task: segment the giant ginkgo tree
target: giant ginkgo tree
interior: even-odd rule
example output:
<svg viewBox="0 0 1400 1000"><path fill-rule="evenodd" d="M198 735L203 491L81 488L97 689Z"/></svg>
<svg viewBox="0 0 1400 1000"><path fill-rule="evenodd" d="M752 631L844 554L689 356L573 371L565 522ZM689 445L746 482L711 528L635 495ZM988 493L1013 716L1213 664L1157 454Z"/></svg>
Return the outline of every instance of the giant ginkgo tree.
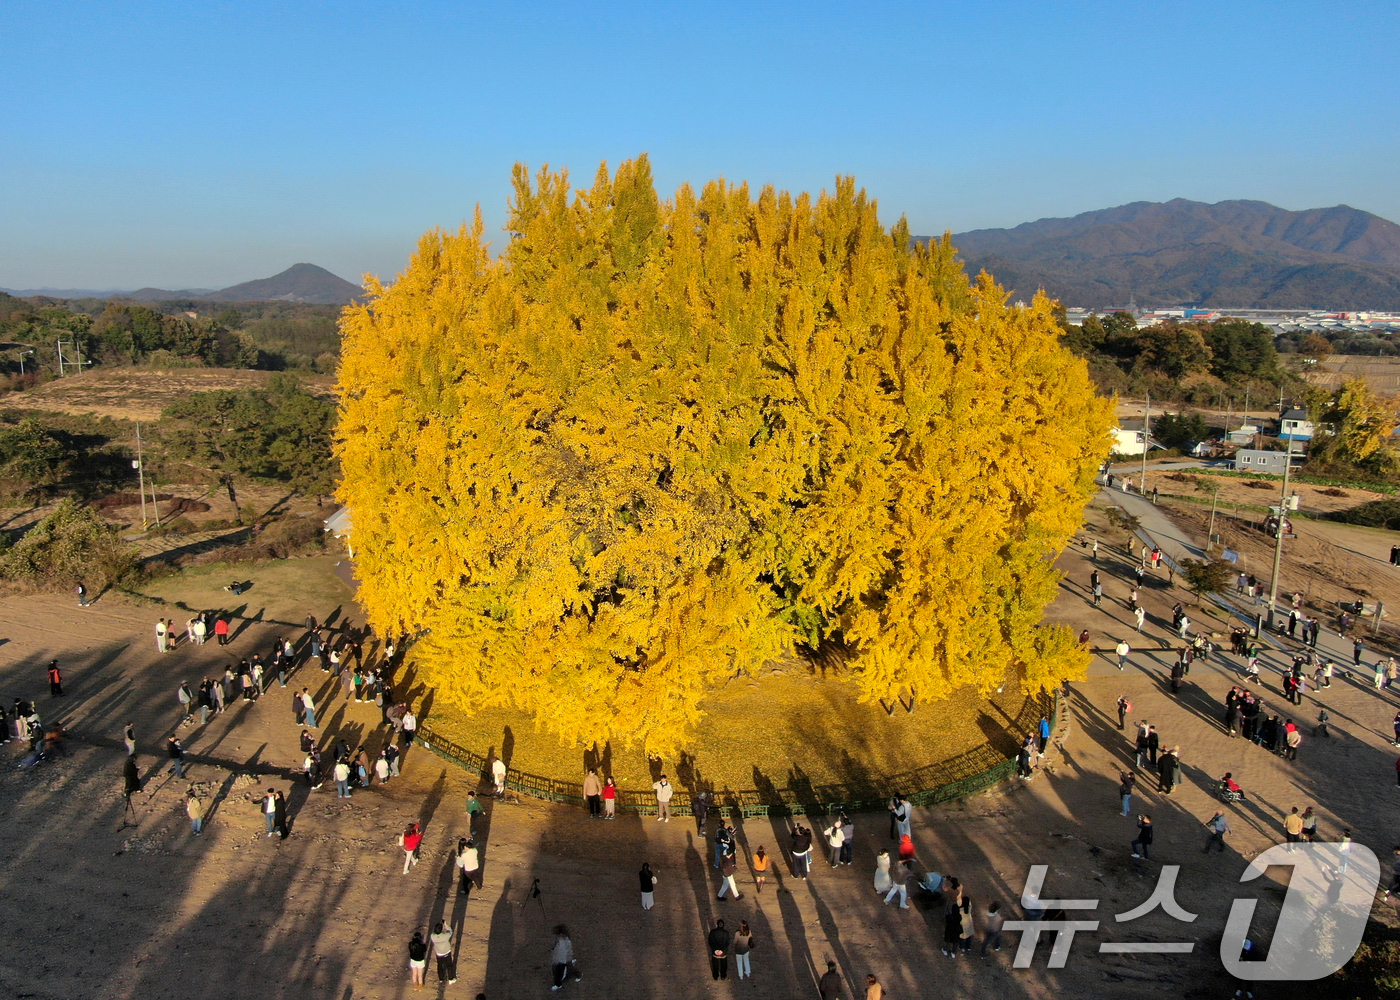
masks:
<svg viewBox="0 0 1400 1000"><path fill-rule="evenodd" d="M572 191L566 174L516 168L505 250L492 259L480 220L454 234L430 231L393 285L369 281L367 302L345 310L338 451L344 500L353 515L363 608L380 631L421 635L414 655L441 696L464 707L504 705L526 710L566 740L616 739L662 752L688 739L707 693L799 645L840 644L862 698L935 700L969 684L986 693L1010 681L1034 689L1081 673L1086 659L1066 629L1039 625L1059 579L1052 561L1079 524L1097 466L1110 447L1111 403L1096 396L1083 363L1061 347L1049 300L1014 308L988 275L969 282L947 240L916 244L903 221L884 229L873 202L846 177L816 199L717 181L659 200L645 156Z"/></svg>

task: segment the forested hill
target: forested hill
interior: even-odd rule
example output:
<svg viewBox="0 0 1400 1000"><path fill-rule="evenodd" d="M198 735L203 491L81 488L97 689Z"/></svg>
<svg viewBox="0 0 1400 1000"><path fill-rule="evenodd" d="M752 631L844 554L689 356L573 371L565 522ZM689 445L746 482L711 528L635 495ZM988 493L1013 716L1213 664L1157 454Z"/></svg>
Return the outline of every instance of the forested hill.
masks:
<svg viewBox="0 0 1400 1000"><path fill-rule="evenodd" d="M970 272L986 269L1016 297L1028 299L1040 286L1068 306L1100 309L1135 302L1144 307L1187 305L1226 307L1400 310L1400 226L1378 216L1346 206L1292 212L1259 201L1228 201L1211 204L1178 199L1164 203L1139 202L1064 219L1045 219L1008 229L975 230L952 237Z"/></svg>

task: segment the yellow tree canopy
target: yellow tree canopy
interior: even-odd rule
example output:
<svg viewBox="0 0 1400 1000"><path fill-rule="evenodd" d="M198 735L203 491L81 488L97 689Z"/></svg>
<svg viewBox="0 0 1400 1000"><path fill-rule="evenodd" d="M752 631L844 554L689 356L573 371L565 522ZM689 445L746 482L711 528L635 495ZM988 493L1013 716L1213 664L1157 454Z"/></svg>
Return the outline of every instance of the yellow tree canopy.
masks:
<svg viewBox="0 0 1400 1000"><path fill-rule="evenodd" d="M1078 526L1097 465L1109 449L1110 403L1095 396L1084 363L1059 346L1051 301L1013 309L988 275L969 283L947 240L914 246L904 221L884 230L873 202L846 177L816 199L717 181L659 200L645 156L573 193L565 173L515 171L507 249L491 260L479 216L471 230L426 233L405 274L344 313L340 436L341 496L355 519L362 606L380 631L424 633L416 653L438 695L462 706L507 705L526 710L565 739L641 741L654 752L675 748L697 722L705 693L801 643L844 642L864 699L891 698L910 690L926 703L971 683L985 694L1012 678L1033 688L1082 672L1085 659L1065 629L1036 628L1058 585L1052 560Z"/></svg>

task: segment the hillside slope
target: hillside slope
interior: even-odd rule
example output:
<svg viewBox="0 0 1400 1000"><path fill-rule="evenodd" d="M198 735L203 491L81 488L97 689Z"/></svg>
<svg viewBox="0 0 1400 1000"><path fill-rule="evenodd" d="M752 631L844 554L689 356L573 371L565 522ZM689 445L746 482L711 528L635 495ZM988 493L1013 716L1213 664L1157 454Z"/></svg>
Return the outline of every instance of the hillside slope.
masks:
<svg viewBox="0 0 1400 1000"><path fill-rule="evenodd" d="M1209 204L1179 199L1164 203L1140 202L1063 219L1045 219L1008 229L977 230L954 235L954 242L973 273L985 268L1018 297L1028 297L1040 286L1069 305L1102 308L1136 300L1141 306L1198 305L1218 307L1400 309L1400 225L1347 206L1293 212L1258 201L1231 201Z"/></svg>

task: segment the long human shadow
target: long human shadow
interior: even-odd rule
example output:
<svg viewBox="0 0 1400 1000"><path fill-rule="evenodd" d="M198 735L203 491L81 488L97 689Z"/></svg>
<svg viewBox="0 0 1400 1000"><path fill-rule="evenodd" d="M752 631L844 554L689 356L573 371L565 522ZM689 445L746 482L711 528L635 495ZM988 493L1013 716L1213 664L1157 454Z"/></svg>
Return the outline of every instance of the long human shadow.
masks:
<svg viewBox="0 0 1400 1000"><path fill-rule="evenodd" d="M840 926L830 908L822 898L815 884L809 884L808 888L817 912L819 923L834 954L835 959L845 978L853 996L857 996L857 973L851 957L841 939ZM811 977L815 980L819 980L821 974L809 953L807 964ZM808 988L805 980L798 980L804 990Z"/></svg>
<svg viewBox="0 0 1400 1000"><path fill-rule="evenodd" d="M253 617L243 617L240 621L238 627L231 633L229 638L231 643L235 641L255 623L262 623L266 609L261 607Z"/></svg>
<svg viewBox="0 0 1400 1000"><path fill-rule="evenodd" d="M696 848L693 834L687 831L684 857L687 881L693 893L696 907L696 919L701 947L696 949L695 954L706 953L703 943L705 938L717 919L709 887L709 868L701 852ZM708 962L704 973L708 976Z"/></svg>
<svg viewBox="0 0 1400 1000"><path fill-rule="evenodd" d="M444 767L438 776L420 808L419 819L420 827L425 830L433 819L438 807L444 796L447 783L447 771Z"/></svg>
<svg viewBox="0 0 1400 1000"><path fill-rule="evenodd" d="M515 970L515 940L518 903L512 899L513 883L508 877L504 882L493 909L488 938L484 990L487 996L504 995L510 990Z"/></svg>

